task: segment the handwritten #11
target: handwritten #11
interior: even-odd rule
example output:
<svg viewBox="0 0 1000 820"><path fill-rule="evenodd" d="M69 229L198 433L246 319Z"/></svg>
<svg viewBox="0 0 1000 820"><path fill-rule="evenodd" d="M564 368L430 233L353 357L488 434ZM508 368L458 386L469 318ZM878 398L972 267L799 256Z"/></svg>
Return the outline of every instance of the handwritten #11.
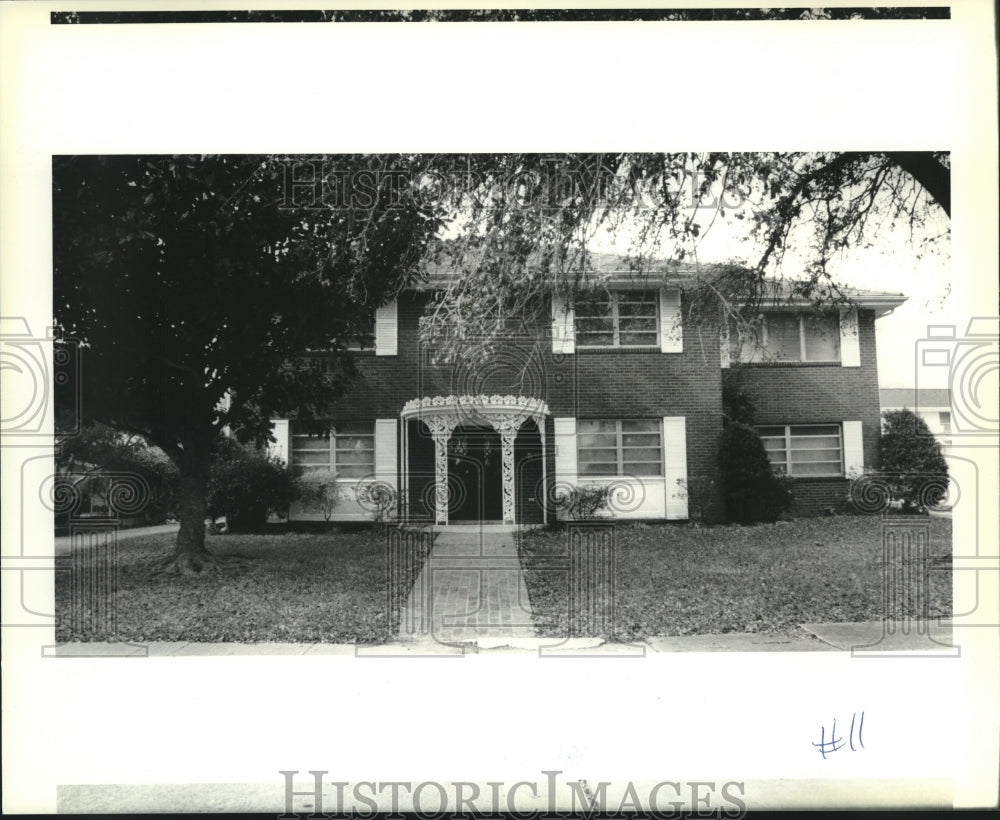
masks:
<svg viewBox="0 0 1000 820"><path fill-rule="evenodd" d="M825 760L829 755L840 750L847 744L852 752L865 748L862 738L864 723L864 712L862 711L859 716L857 712L852 714L851 724L847 742L837 734L837 722L834 718L829 738L827 739L825 727L821 727L820 741L811 743L817 748Z"/></svg>

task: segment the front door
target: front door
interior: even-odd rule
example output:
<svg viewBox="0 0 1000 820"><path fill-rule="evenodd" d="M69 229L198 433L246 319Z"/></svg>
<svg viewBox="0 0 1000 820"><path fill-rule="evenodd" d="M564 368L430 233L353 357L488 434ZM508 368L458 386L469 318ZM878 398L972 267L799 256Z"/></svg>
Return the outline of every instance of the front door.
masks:
<svg viewBox="0 0 1000 820"><path fill-rule="evenodd" d="M448 454L449 521L503 521L501 441L499 435L492 427L464 425L455 428L449 441Z"/></svg>

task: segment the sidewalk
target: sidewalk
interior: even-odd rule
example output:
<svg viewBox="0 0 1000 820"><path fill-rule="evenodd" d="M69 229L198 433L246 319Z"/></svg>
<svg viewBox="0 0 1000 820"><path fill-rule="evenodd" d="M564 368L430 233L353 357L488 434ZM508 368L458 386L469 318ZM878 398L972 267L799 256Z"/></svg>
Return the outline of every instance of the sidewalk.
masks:
<svg viewBox="0 0 1000 820"><path fill-rule="evenodd" d="M683 636L650 637L631 644L609 643L600 638L576 638L566 639L536 636L533 631L490 638L485 636L468 638L461 643L440 641L433 638L403 639L380 645L304 643L261 643L257 644L174 642L151 642L143 644L100 642L61 643L52 655L62 657L320 656L396 657L498 652L513 652L572 657L621 655L636 656L682 652L863 652L952 654L951 628L932 621L907 621L888 625L878 622L813 624L803 625L801 635L787 636L752 633L731 633ZM436 622L443 621L448 607L438 607L435 611ZM467 636L469 624L450 628Z"/></svg>

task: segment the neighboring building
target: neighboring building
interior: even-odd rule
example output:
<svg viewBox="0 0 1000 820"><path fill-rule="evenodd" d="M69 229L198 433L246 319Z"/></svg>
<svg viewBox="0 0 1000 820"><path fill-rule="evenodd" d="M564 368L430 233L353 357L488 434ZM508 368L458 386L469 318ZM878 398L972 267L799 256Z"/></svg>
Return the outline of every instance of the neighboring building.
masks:
<svg viewBox="0 0 1000 820"><path fill-rule="evenodd" d="M884 388L879 391L882 411L890 410L909 409L925 421L930 431L942 447L942 452L946 455L950 452L952 427L951 392L948 388L937 389L933 388Z"/></svg>
<svg viewBox="0 0 1000 820"><path fill-rule="evenodd" d="M904 302L903 295L860 291L849 294L858 307L814 319L806 302L787 302L766 314L760 347L754 348L715 327L691 326L684 317L691 272L667 265L639 281L611 257L597 257L594 274L608 289L608 297L575 306L553 297L542 315L527 317L487 357L443 365L418 339L418 321L442 281L434 277L377 311L374 349L355 352L361 378L332 410L335 433L326 440L304 435L291 420L275 420L276 452L301 471L333 471L346 496L331 513L291 506L291 520L361 520L370 512L351 490L377 480L397 491L399 516L439 523L474 520L539 525L559 514L559 498L570 487L590 483L612 485L612 514L619 518L682 520L688 518L687 486L697 487L716 477L716 446L722 427L723 384L738 386L756 405L758 426L776 469L795 476L799 515L844 504L850 476L874 464L879 432L879 403L875 357L875 320Z"/></svg>

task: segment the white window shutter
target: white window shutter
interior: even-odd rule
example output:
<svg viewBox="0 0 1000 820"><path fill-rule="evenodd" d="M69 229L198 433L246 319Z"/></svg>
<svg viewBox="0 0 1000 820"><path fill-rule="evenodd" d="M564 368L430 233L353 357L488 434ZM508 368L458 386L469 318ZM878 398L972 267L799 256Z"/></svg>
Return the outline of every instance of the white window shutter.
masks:
<svg viewBox="0 0 1000 820"><path fill-rule="evenodd" d="M723 317L720 326L720 363L722 368L729 368L731 363L730 358L730 334L729 323L727 317Z"/></svg>
<svg viewBox="0 0 1000 820"><path fill-rule="evenodd" d="M685 519L689 518L687 492L686 420L683 416L663 417L663 434L666 519Z"/></svg>
<svg viewBox="0 0 1000 820"><path fill-rule="evenodd" d="M557 485L575 485L578 479L577 472L577 452L576 419L571 417L553 418L554 428L555 454L555 477Z"/></svg>
<svg viewBox="0 0 1000 820"><path fill-rule="evenodd" d="M659 290L660 316L660 341L661 351L665 353L683 353L683 336L680 289L675 287L666 287Z"/></svg>
<svg viewBox="0 0 1000 820"><path fill-rule="evenodd" d="M843 421L843 443L845 475L849 477L863 474L865 465L862 421Z"/></svg>
<svg viewBox="0 0 1000 820"><path fill-rule="evenodd" d="M397 460L397 418L389 419L376 419L374 429L374 459L376 480L389 485L394 489L398 489Z"/></svg>
<svg viewBox="0 0 1000 820"><path fill-rule="evenodd" d="M840 311L840 344L841 366L846 367L860 367L860 357L859 332L858 314L856 309L849 309Z"/></svg>
<svg viewBox="0 0 1000 820"><path fill-rule="evenodd" d="M398 334L397 301L393 300L377 309L375 319L376 355L381 356L397 356L397 338Z"/></svg>
<svg viewBox="0 0 1000 820"><path fill-rule="evenodd" d="M553 353L561 354L574 353L575 349L575 335L574 331L575 319L575 312L565 297L553 294L551 302L552 310L552 345Z"/></svg>
<svg viewBox="0 0 1000 820"><path fill-rule="evenodd" d="M289 420L283 419L273 419L271 422L271 431L276 441L267 443L267 449L268 455L278 458L287 465L289 464L290 448L290 424Z"/></svg>

